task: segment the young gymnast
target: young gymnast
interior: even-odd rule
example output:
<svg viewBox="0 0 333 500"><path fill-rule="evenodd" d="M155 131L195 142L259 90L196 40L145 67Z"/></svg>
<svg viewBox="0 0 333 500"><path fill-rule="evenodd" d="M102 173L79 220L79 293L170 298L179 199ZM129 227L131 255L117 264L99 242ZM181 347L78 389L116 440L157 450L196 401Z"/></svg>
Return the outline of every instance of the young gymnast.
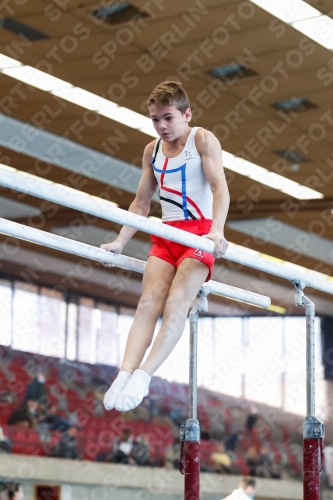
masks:
<svg viewBox="0 0 333 500"><path fill-rule="evenodd" d="M152 246L147 262L143 278L143 290L128 337L123 361L118 375L104 397L104 405L107 410L115 408L120 411L127 411L137 407L148 393L151 377L170 354L182 335L189 309L203 283L211 278L214 260L223 256L229 246L224 237L224 227L230 199L223 168L220 142L212 133L202 128L189 126L192 116L188 97L180 82L167 81L160 84L153 90L148 100L149 112L155 128L160 138L149 143L145 148L143 156L142 174L134 201L129 208L130 212L148 217L151 200L158 185L162 210L162 223L214 240L214 255L157 237L152 235ZM120 253L137 230L124 225L116 241L100 246L107 251ZM163 321L147 359L141 364L147 349L151 344L156 324L163 312Z"/></svg>

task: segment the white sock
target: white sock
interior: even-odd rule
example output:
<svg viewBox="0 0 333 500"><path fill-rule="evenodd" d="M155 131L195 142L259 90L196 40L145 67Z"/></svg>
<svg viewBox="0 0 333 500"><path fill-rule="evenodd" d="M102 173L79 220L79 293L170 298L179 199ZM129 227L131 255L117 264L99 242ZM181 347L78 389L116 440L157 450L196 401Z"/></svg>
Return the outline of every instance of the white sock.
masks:
<svg viewBox="0 0 333 500"><path fill-rule="evenodd" d="M144 370L136 369L123 390L120 394L116 402L115 408L119 411L128 411L137 407L142 401L144 397L148 395L149 391L149 386L151 378Z"/></svg>
<svg viewBox="0 0 333 500"><path fill-rule="evenodd" d="M106 393L103 400L104 406L107 410L112 410L115 406L116 400L130 378L131 377L131 373L124 371L119 371L118 375Z"/></svg>

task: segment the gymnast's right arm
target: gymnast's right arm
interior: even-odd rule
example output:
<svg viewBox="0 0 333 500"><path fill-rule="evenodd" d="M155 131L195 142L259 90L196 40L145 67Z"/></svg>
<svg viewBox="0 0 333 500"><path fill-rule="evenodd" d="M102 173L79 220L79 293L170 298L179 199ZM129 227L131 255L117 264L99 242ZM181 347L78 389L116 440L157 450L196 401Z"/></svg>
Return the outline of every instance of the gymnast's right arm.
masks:
<svg viewBox="0 0 333 500"><path fill-rule="evenodd" d="M151 162L155 140L146 146L143 155L142 172L136 195L134 200L127 211L147 217L150 211L151 201L157 186L157 182L152 167ZM102 249L116 253L121 253L126 244L136 232L137 229L127 226L123 226L116 240L111 243L101 245Z"/></svg>

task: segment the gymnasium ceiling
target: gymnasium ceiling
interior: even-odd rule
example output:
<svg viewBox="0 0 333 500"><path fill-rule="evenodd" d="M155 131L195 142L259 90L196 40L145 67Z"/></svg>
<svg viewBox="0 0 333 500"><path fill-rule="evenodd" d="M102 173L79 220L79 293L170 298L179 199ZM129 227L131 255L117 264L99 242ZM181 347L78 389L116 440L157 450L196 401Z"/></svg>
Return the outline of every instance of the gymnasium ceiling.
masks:
<svg viewBox="0 0 333 500"><path fill-rule="evenodd" d="M333 154L333 56L332 52L251 2L236 0L131 0L129 9L107 18L100 9L119 2L80 0L13 0L1 5L0 53L51 74L56 77L141 114L147 114L145 101L151 89L163 80L172 78L183 82L192 102L194 114L192 125L199 125L215 132L224 150L237 156L244 156L253 163L321 193L317 199L301 200L226 168L231 200L225 232L227 240L267 255L333 276L333 258L330 252L333 235ZM0 126L1 162L61 184L70 185L95 196L109 196L119 207L127 209L133 199L137 176L130 174L119 189L119 176L127 176L131 164L139 169L143 148L153 137L136 129L92 112L0 72ZM96 245L110 241L108 232L117 230L116 225L101 219L95 220L61 206L54 210L38 199L0 188L0 216L60 234L72 236L71 225L80 225L77 238ZM76 257L22 242L20 253L8 255L2 248L0 275L22 278L28 267L34 268L38 283L56 285L66 267L79 262ZM130 305L136 304L140 289L136 285L114 292L101 273L108 276L117 273L94 263L94 279L77 276L77 286L66 284L88 294ZM80 163L74 159L82 146L109 156L118 174L85 175L73 176L71 170L80 173ZM73 162L58 159L44 163L37 151L52 138L44 131L67 138L66 146L74 151ZM221 259L218 276L233 285L259 290L258 272L247 268L238 272ZM289 306L293 300L292 286L267 275L261 291L271 293L273 303L287 308L290 313L301 312ZM40 129L39 148L29 139L19 145L11 138L22 130L23 122ZM149 238L145 233L137 233L132 246L123 252L143 258L147 253ZM243 66L223 80L212 76L211 69L239 64ZM312 292L322 313L329 314L333 307L329 296ZM333 7L331 0L309 0L309 4L327 15ZM288 111L278 111L275 104L296 98L307 100ZM267 218L276 218L279 229L275 235L267 227ZM223 300L216 299L215 313L227 313ZM153 216L160 217L160 208L156 197L152 207ZM41 262L45 258L45 267L36 265L33 252L37 252Z"/></svg>

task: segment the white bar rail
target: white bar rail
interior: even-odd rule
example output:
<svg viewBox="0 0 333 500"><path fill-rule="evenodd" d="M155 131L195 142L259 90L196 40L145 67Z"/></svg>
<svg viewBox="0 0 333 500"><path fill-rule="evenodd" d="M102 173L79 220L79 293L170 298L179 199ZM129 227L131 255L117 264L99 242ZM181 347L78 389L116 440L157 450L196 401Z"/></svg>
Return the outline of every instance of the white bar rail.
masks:
<svg viewBox="0 0 333 500"><path fill-rule="evenodd" d="M80 211L124 225L130 226L139 230L165 238L194 248L213 253L214 245L212 241L206 238L191 234L136 214L117 208L107 201L59 184L54 183L0 164L0 185ZM333 295L333 282L312 276L298 270L275 263L254 255L250 252L229 247L224 258L288 280L302 288L308 286Z"/></svg>
<svg viewBox="0 0 333 500"><path fill-rule="evenodd" d="M103 263L111 263L118 267L137 272L142 274L145 268L146 262L119 254L115 254L92 246L63 237L0 218L0 233L35 243L97 261ZM253 292L236 288L219 282L209 281L203 285L204 295L211 293L244 302L267 309L271 303L270 298Z"/></svg>
<svg viewBox="0 0 333 500"><path fill-rule="evenodd" d="M260 307L267 308L270 306L271 302L270 298L253 292L228 285L210 280L202 285L201 290L206 297L211 294L216 295L221 295L227 298L259 306ZM255 297L257 302L255 304L252 297Z"/></svg>

